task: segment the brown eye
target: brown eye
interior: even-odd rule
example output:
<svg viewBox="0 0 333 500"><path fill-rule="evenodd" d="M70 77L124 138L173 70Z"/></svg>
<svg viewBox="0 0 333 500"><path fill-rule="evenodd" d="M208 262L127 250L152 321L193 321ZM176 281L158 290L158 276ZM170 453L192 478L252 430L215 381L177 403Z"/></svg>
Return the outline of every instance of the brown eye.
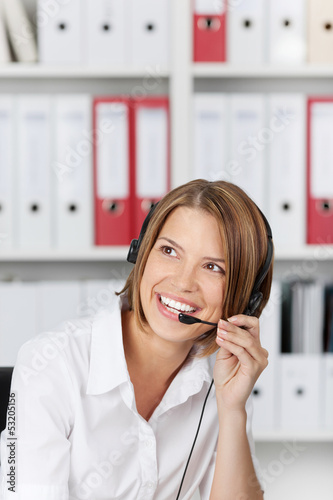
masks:
<svg viewBox="0 0 333 500"><path fill-rule="evenodd" d="M173 255L172 253L173 251L175 255L176 254L175 250L171 247L167 246L163 246L162 248L161 246L162 253L166 254L164 255L168 255L172 256Z"/></svg>
<svg viewBox="0 0 333 500"><path fill-rule="evenodd" d="M225 272L221 267L216 264L212 263L210 263L206 265L206 268L211 271L220 273L225 274Z"/></svg>

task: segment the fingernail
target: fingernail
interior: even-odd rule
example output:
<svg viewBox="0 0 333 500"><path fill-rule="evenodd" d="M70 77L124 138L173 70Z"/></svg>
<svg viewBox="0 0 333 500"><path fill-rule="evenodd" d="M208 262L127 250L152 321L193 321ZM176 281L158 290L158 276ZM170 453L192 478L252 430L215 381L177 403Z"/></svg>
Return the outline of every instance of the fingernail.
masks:
<svg viewBox="0 0 333 500"><path fill-rule="evenodd" d="M237 317L233 317L235 316L228 318L228 321L231 322L236 322L237 321Z"/></svg>
<svg viewBox="0 0 333 500"><path fill-rule="evenodd" d="M219 328L218 331L219 334L227 335L228 333L228 332L224 330Z"/></svg>

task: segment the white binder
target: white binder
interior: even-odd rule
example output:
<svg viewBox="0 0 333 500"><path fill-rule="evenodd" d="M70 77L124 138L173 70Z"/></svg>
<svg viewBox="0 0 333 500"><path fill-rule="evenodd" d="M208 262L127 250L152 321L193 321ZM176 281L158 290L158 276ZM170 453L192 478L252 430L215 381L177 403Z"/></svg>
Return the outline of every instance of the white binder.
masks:
<svg viewBox="0 0 333 500"><path fill-rule="evenodd" d="M278 400L277 396L279 389L279 357L274 358L269 360L269 363L256 382L252 392L253 398L253 418L252 425L254 437L256 433L274 431L278 425Z"/></svg>
<svg viewBox="0 0 333 500"><path fill-rule="evenodd" d="M51 244L51 187L50 183L51 163L51 99L47 96L22 95L18 97L17 112L18 161L16 191L15 195L17 216L18 242L19 248L49 248Z"/></svg>
<svg viewBox="0 0 333 500"><path fill-rule="evenodd" d="M64 322L73 320L77 318L80 305L82 301L81 286L79 281L55 281L51 282L43 281L36 284L37 304L37 323L38 333L57 328Z"/></svg>
<svg viewBox="0 0 333 500"><path fill-rule="evenodd" d="M82 0L74 0L63 2L56 2L56 6L52 5L49 0L38 0L37 9L38 21L38 34L39 62L49 64L81 64L84 60L84 41L85 33L83 32L84 18L84 13Z"/></svg>
<svg viewBox="0 0 333 500"><path fill-rule="evenodd" d="M265 52L266 42L266 29L267 21L266 4L267 0L245 0L239 2L228 11L227 40L228 62L235 65L261 65L265 62L266 56Z"/></svg>
<svg viewBox="0 0 333 500"><path fill-rule="evenodd" d="M227 99L226 95L215 93L196 93L194 97L193 136L193 163L194 167L193 172L193 178L203 178L211 181L225 178L224 168L227 157L227 129L228 125L227 106Z"/></svg>
<svg viewBox="0 0 333 500"><path fill-rule="evenodd" d="M313 63L333 63L333 2L330 0L308 0L308 62Z"/></svg>
<svg viewBox="0 0 333 500"><path fill-rule="evenodd" d="M12 47L18 61L21 62L33 62L37 61L37 46L33 27L28 17L22 0L0 0L3 2L3 6L8 32Z"/></svg>
<svg viewBox="0 0 333 500"><path fill-rule="evenodd" d="M270 127L274 133L272 140L267 146L269 154L269 187L268 191L269 195L268 217L271 224L276 250L282 249L299 248L305 244L306 226L305 208L306 200L306 101L305 96L298 94L275 94L269 96L269 106Z"/></svg>
<svg viewBox="0 0 333 500"><path fill-rule="evenodd" d="M55 153L52 165L53 169L52 182L55 194L54 235L56 248L90 248L93 244L93 171L92 164L93 148L91 136L92 122L92 105L90 96L77 94L73 95L63 95L55 97L55 131L54 135L55 147Z"/></svg>
<svg viewBox="0 0 333 500"><path fill-rule="evenodd" d="M170 33L170 0L141 0L140 2L136 0L129 0L130 2L131 21L130 30L127 30L127 36L131 36L131 43L132 65L137 66L148 64L156 64L163 67L168 66L169 62L171 34Z"/></svg>
<svg viewBox="0 0 333 500"><path fill-rule="evenodd" d="M306 59L307 45L307 0L278 0L269 0L269 41L269 62L273 64L300 64L305 63Z"/></svg>
<svg viewBox="0 0 333 500"><path fill-rule="evenodd" d="M315 431L320 429L322 420L323 378L323 366L322 355L290 354L281 355L281 372L280 376L281 384L281 429L284 431Z"/></svg>
<svg viewBox="0 0 333 500"><path fill-rule="evenodd" d="M7 36L5 23L4 10L4 0L0 0L0 63L7 63L11 61L11 56Z"/></svg>
<svg viewBox="0 0 333 500"><path fill-rule="evenodd" d="M237 164L237 168L234 167L230 174L230 181L240 186L254 201L264 213L266 212L265 199L266 176L265 161L265 153L266 147L271 137L271 132L267 129L265 120L266 102L264 96L257 94L233 94L230 99L231 107L230 127L231 135L230 140L231 146L230 165Z"/></svg>
<svg viewBox="0 0 333 500"><path fill-rule="evenodd" d="M330 353L326 353L328 354L323 355L324 365L324 380L325 384L324 399L324 426L326 430L333 431L333 355Z"/></svg>
<svg viewBox="0 0 333 500"><path fill-rule="evenodd" d="M37 305L36 290L35 284L25 283L0 283L0 366L14 366L19 348L27 341L34 337L37 333L36 310Z"/></svg>
<svg viewBox="0 0 333 500"><path fill-rule="evenodd" d="M86 58L89 65L123 65L129 62L130 39L129 10L129 4L128 0L86 0L85 18L86 48Z"/></svg>
<svg viewBox="0 0 333 500"><path fill-rule="evenodd" d="M12 96L3 94L0 98L0 252L13 246L13 237L14 225L13 220L14 198L14 134L14 100Z"/></svg>

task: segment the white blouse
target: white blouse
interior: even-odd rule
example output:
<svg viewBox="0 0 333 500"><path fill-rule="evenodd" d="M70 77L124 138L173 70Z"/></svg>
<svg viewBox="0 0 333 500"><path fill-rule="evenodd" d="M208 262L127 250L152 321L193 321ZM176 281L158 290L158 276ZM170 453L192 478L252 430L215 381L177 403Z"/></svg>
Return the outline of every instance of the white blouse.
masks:
<svg viewBox="0 0 333 500"><path fill-rule="evenodd" d="M130 380L123 348L121 324L122 299L115 297L111 306L98 312L95 316L66 323L58 330L40 334L23 345L19 351L13 374L11 390L15 400L15 430L8 411L6 428L1 434L0 498L4 500L175 500L196 432L203 404L211 381L215 357L190 360L178 373L148 422L139 415L136 408L133 386ZM209 396L199 434L180 495L181 500L190 500L199 486L202 500L208 500L214 473L219 426L214 385ZM251 430L252 402L250 397L247 403L247 433L256 472L260 481L260 468L254 453L254 444Z"/></svg>

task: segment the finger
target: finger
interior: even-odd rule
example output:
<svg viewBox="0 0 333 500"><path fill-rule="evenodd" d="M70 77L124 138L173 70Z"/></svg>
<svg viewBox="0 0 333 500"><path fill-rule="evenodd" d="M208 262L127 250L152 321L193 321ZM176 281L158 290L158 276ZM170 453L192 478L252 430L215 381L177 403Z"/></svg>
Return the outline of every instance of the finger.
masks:
<svg viewBox="0 0 333 500"><path fill-rule="evenodd" d="M240 328L247 330L252 335L258 338L259 338L259 329L260 331L259 324L259 319L255 317L252 317L244 315L239 315L228 318L227 322L229 325L233 325Z"/></svg>
<svg viewBox="0 0 333 500"><path fill-rule="evenodd" d="M224 349L224 344L223 340L218 337L217 336L215 340L220 348L219 353L219 358L225 360L231 357L232 355L232 354L229 349Z"/></svg>
<svg viewBox="0 0 333 500"><path fill-rule="evenodd" d="M247 366L254 366L254 362L256 361L250 354L246 349L241 346L235 344L226 340L221 339L217 337L216 341L221 347L222 348L228 351L237 357L241 363Z"/></svg>
<svg viewBox="0 0 333 500"><path fill-rule="evenodd" d="M262 348L259 341L253 336L249 334L250 333L239 328L235 329L230 329L228 331L218 328L217 333L218 337L224 340L228 340L228 341L245 349L249 352L252 357L259 362L262 362L264 358L267 360L268 352Z"/></svg>
<svg viewBox="0 0 333 500"><path fill-rule="evenodd" d="M237 326L234 324L228 321L223 320L219 320L218 325L218 327L217 331L226 332L234 335L244 339L244 340L248 339L252 339L253 340L258 344L260 345L260 341L259 336L253 334L253 330L252 332L247 329L243 327Z"/></svg>
<svg viewBox="0 0 333 500"><path fill-rule="evenodd" d="M251 343L251 340L245 340L237 341L231 334L222 335L217 338L223 341L228 342L228 344L232 344L246 350L250 354L251 358L261 364L266 362L268 357L265 353L262 347Z"/></svg>
<svg viewBox="0 0 333 500"><path fill-rule="evenodd" d="M261 373L267 366L268 362L267 358L263 356L259 359L253 358L250 352L244 348L227 340L222 340L218 336L216 342L223 348L236 356L239 360L242 365L244 365L253 371L257 373Z"/></svg>

